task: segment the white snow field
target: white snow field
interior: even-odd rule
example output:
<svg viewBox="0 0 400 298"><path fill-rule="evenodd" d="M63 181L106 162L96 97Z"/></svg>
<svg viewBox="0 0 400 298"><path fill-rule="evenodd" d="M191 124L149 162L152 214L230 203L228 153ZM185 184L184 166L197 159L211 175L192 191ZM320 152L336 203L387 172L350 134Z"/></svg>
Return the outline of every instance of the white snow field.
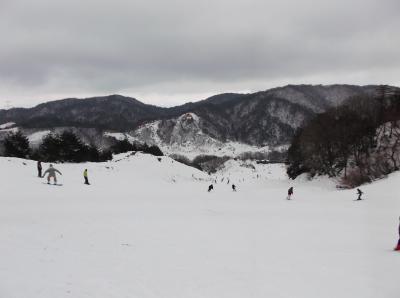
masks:
<svg viewBox="0 0 400 298"><path fill-rule="evenodd" d="M132 156L125 154L108 163L66 164L55 165L64 174L58 178L62 186L49 186L36 176L36 162L12 158L0 158L0 298L58 298L71 297L116 298L133 297L192 298L203 297L228 298L303 297L400 298L400 253L392 251L398 239L397 230L400 212L400 174L396 173L385 179L363 187L365 200L356 202L355 190L336 190L334 183L325 179L310 181L303 179L294 182L287 179L282 165L256 165L254 170L250 167L240 167L238 162L229 162L225 170L212 177L164 157L159 162L155 156L139 154ZM83 185L82 172L87 167L89 171L90 186ZM294 185L294 200L286 200L287 187ZM211 180L218 180L213 192L208 193L207 188ZM226 182L228 178L237 185L238 191L234 193Z"/></svg>

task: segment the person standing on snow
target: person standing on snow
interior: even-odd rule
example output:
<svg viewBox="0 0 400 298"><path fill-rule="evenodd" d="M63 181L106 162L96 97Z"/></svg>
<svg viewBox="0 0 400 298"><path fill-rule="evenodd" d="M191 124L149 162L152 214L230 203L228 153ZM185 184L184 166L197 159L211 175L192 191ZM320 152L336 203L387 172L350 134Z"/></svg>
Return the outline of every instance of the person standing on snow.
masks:
<svg viewBox="0 0 400 298"><path fill-rule="evenodd" d="M90 184L88 180L88 171L86 168L83 173L84 179L85 180L84 184L89 185L90 185Z"/></svg>
<svg viewBox="0 0 400 298"><path fill-rule="evenodd" d="M209 193L212 189L213 191L213 185L211 185L213 184L209 185L208 190Z"/></svg>
<svg viewBox="0 0 400 298"><path fill-rule="evenodd" d="M293 187L291 187L288 189L288 193L287 200L291 200L291 196L293 195Z"/></svg>
<svg viewBox="0 0 400 298"><path fill-rule="evenodd" d="M42 166L41 161L38 161L37 163L38 177L41 178L42 178Z"/></svg>
<svg viewBox="0 0 400 298"><path fill-rule="evenodd" d="M232 185L232 189L235 193L236 191L236 187L233 183Z"/></svg>
<svg viewBox="0 0 400 298"><path fill-rule="evenodd" d="M56 173L59 173L61 175L63 174L58 170L56 168L55 169L51 163L49 167L43 174L43 177L48 173L47 181L49 181L46 183L50 184L50 179L53 178L54 182L54 184L57 184L57 180Z"/></svg>
<svg viewBox="0 0 400 298"><path fill-rule="evenodd" d="M394 250L396 251L400 251L400 223L399 226L398 230L399 234L399 238L397 246ZM400 218L399 219L400 221Z"/></svg>
<svg viewBox="0 0 400 298"><path fill-rule="evenodd" d="M357 189L358 199L356 200L362 200L361 197L363 193L358 187Z"/></svg>

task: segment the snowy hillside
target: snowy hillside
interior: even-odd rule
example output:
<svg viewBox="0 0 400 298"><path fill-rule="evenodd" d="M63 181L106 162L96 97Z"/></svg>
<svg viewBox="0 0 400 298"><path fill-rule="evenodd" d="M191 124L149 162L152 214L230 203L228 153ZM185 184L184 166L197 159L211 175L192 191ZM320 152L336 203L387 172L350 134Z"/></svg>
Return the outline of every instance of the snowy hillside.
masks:
<svg viewBox="0 0 400 298"><path fill-rule="evenodd" d="M0 134L6 134L10 132L14 132L18 131L18 128L14 127L15 125L15 123L11 122L7 123L5 123L0 125Z"/></svg>
<svg viewBox="0 0 400 298"><path fill-rule="evenodd" d="M7 129L8 129L14 126L16 124L13 122L8 122L0 125L0 130Z"/></svg>
<svg viewBox="0 0 400 298"><path fill-rule="evenodd" d="M397 189L400 182L400 173L393 174L389 178L364 187L366 201L355 202L355 190L338 191L333 182L323 179L310 182L305 179L290 181L286 178L283 165L260 165L230 160L222 170L212 177L165 157L160 158L139 153L135 155L121 154L108 163L66 164L55 165L64 174L58 178L62 186L43 185L44 180L36 177L36 162L12 158L0 158L1 197L0 272L0 297L10 298L119 297L206 297L219 298L268 297L397 298L399 292L400 254L391 250L398 239L397 229L400 206ZM83 185L82 172L86 167L89 171L90 186ZM288 186L294 186L295 195L292 201L285 200ZM210 181L216 181L213 192L206 191ZM238 191L232 193L231 182L236 184Z"/></svg>
<svg viewBox="0 0 400 298"><path fill-rule="evenodd" d="M41 137L49 131L56 133L70 129L86 143L105 149L112 145L113 140L104 136L128 135L130 138L158 146L167 154L182 154L190 159L201 154L222 156L226 155L234 157L246 152L268 152L272 150L287 149L296 131L318 114L330 108L339 106L351 97L368 97L376 93L377 86L335 85L288 85L259 92L244 94L224 93L202 100L168 108L148 105L134 98L118 95L101 96L83 99L71 98L44 103L32 108L22 108L6 110L0 110L0 141L8 133L19 129L32 140L32 147L37 147Z"/></svg>
<svg viewBox="0 0 400 298"><path fill-rule="evenodd" d="M232 141L223 142L216 139L204 132L201 124L202 120L194 114L185 114L185 115L169 121L175 121L167 139L162 133L163 128L160 125L162 121L156 121L143 125L136 130L130 133L116 132L105 132L101 135L96 131L90 131L90 129L79 129L72 127L49 129L22 129L18 127L10 127L15 124L0 125L0 140L5 137L8 133L20 130L28 139L32 148L37 148L45 136L51 133L60 133L64 131L72 131L78 136L87 144L95 144L102 148L107 148L110 144L107 136L118 140L122 140L126 138L132 142L137 141L151 145L156 145L167 155L176 154L183 155L191 159L201 154L210 155L235 157L245 152L256 152L267 153L273 150L286 150L288 146L284 146L268 147L270 146L259 147ZM188 115L192 115L195 120L193 121L184 118Z"/></svg>
<svg viewBox="0 0 400 298"><path fill-rule="evenodd" d="M235 157L245 152L257 152L268 153L271 149L269 146L259 147L237 142L229 141L223 142L212 136L208 131L206 122L194 113L186 113L177 118L166 121L159 120L145 124L134 131L130 133L105 133L105 135L121 140L126 138L131 141L137 141L153 145L157 145L166 155L175 154L183 155L191 159L201 154L220 156L228 156ZM280 146L273 149L286 149L286 146Z"/></svg>

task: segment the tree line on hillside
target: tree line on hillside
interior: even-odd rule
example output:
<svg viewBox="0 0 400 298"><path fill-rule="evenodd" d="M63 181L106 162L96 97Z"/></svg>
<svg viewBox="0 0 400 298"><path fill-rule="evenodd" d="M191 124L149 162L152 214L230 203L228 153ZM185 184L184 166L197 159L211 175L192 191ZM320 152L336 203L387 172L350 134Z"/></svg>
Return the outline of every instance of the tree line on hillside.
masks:
<svg viewBox="0 0 400 298"><path fill-rule="evenodd" d="M189 166L193 167L210 174L215 173L222 167L224 163L233 157L227 156L222 156L208 155L202 154L197 156L191 160L187 157L179 154L171 154L170 157L179 162ZM286 152L282 151L272 151L268 152L245 152L238 155L238 156L232 159L236 160L252 160L258 163L283 163L286 159Z"/></svg>
<svg viewBox="0 0 400 298"><path fill-rule="evenodd" d="M3 155L10 157L28 158L36 160L41 160L47 162L100 162L112 159L112 154L117 154L132 151L140 151L157 156L163 156L162 151L156 146L148 146L147 144L131 143L127 139L121 140L115 140L110 148L104 150L99 148L93 144L86 144L75 134L71 131L65 131L59 134L55 133L46 135L36 149L32 149L30 145L29 139L20 131L10 133L3 139L2 144L4 149Z"/></svg>
<svg viewBox="0 0 400 298"><path fill-rule="evenodd" d="M178 154L173 154L169 156L179 162L205 172L210 173L208 174L214 173L228 160L231 158L227 156L203 155L199 155L197 156L192 160L191 161L188 157Z"/></svg>
<svg viewBox="0 0 400 298"><path fill-rule="evenodd" d="M387 86L381 86L377 91L377 96L365 96L352 98L340 106L329 110L318 115L303 127L299 129L293 139L287 155L287 172L290 178L294 178L303 173L308 173L312 176L317 175L328 175L332 177L341 177L344 186L353 187L371 181L399 169L400 149L400 94L397 89L393 89Z"/></svg>

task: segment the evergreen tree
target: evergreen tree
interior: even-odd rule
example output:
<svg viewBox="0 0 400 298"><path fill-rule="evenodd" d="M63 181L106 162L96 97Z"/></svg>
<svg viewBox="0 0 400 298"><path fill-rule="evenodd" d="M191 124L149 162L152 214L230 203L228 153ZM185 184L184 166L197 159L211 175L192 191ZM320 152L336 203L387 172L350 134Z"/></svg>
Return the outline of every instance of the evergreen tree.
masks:
<svg viewBox="0 0 400 298"><path fill-rule="evenodd" d="M61 161L60 155L61 147L61 140L58 134L48 134L43 138L38 150L37 153L41 160L48 162L52 162Z"/></svg>
<svg viewBox="0 0 400 298"><path fill-rule="evenodd" d="M19 131L16 131L18 132L8 134L3 141L4 148L5 152L5 156L14 157L25 158L29 157L30 151L29 142L28 138Z"/></svg>
<svg viewBox="0 0 400 298"><path fill-rule="evenodd" d="M110 151L100 151L94 144L88 145L84 144L76 134L71 131L65 131L60 134L50 134L44 137L38 149L35 153L35 158L38 159L49 162L83 162L87 161L98 162L112 159L112 155Z"/></svg>
<svg viewBox="0 0 400 298"><path fill-rule="evenodd" d="M115 154L123 153L125 152L132 151L136 151L136 147L131 143L129 142L127 138L123 139L125 140L117 140L113 146L111 146L111 151Z"/></svg>
<svg viewBox="0 0 400 298"><path fill-rule="evenodd" d="M89 147L82 143L80 139L71 131L63 131L60 136L60 160L68 162L81 162L89 159Z"/></svg>

